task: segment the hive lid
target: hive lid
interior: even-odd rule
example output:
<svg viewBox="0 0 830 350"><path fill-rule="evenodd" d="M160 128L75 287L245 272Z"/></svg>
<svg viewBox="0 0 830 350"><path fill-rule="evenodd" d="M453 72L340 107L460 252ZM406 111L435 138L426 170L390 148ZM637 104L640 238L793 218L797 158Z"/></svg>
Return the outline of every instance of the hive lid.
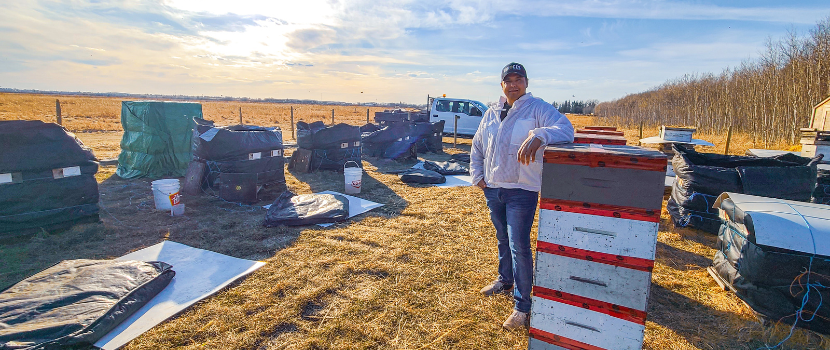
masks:
<svg viewBox="0 0 830 350"><path fill-rule="evenodd" d="M713 206L722 210L729 220L746 225L750 235L754 235L755 244L822 256L830 256L830 206L772 198L726 192L719 196Z"/></svg>
<svg viewBox="0 0 830 350"><path fill-rule="evenodd" d="M619 140L626 141L626 139L622 136L602 134L586 133L575 132L574 137L577 138L585 138L600 139L615 140Z"/></svg>
<svg viewBox="0 0 830 350"><path fill-rule="evenodd" d="M576 165L595 167L607 167L633 169L665 172L667 167L667 156L661 152L651 149L636 146L618 145L576 144L547 145L544 156L544 163Z"/></svg>

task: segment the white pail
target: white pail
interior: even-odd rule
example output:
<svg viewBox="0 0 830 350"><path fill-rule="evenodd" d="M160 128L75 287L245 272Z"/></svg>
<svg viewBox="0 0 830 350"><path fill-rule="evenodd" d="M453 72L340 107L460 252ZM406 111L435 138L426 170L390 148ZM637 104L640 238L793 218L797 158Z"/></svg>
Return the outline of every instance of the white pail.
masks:
<svg viewBox="0 0 830 350"><path fill-rule="evenodd" d="M171 211L171 216L179 216L184 215L185 206L184 202L179 204L175 205L172 206Z"/></svg>
<svg viewBox="0 0 830 350"><path fill-rule="evenodd" d="M344 170L345 192L347 194L359 194L362 184L362 179L363 169L354 161L349 161L344 164ZM347 163L354 163L355 167L346 168Z"/></svg>
<svg viewBox="0 0 830 350"><path fill-rule="evenodd" d="M161 210L170 211L174 205L178 205L180 202L180 185L178 179L160 179L152 182L151 186L154 197L155 206L157 210Z"/></svg>

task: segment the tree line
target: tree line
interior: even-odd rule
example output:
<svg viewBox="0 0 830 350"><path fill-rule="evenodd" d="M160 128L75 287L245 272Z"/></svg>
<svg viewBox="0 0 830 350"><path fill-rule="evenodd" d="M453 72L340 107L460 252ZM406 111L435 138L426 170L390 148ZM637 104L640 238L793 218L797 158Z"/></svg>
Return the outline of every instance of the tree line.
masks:
<svg viewBox="0 0 830 350"><path fill-rule="evenodd" d="M688 74L641 93L627 95L620 99L597 104L595 112L598 116L609 118L613 122L632 127L642 124L649 127L661 125L692 126L703 132L725 132L731 124L733 130L752 134L754 143L766 146L783 140L795 145L799 137L799 128L808 127L814 106L830 95L830 17L826 17L804 36L792 31L779 40L769 40L760 58L742 62L739 67L725 69L721 74Z"/></svg>
<svg viewBox="0 0 830 350"><path fill-rule="evenodd" d="M578 101L569 101L567 100L561 103L557 103L556 101L550 103L555 107L562 113L585 114L589 114L594 113L595 108L599 102L598 100Z"/></svg>

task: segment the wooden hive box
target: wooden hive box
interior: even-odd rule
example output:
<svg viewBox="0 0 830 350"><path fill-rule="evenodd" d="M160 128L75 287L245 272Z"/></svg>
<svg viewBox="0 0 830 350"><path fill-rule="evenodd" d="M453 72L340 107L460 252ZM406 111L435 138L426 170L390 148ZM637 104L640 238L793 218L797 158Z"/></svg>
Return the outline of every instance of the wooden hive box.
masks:
<svg viewBox="0 0 830 350"><path fill-rule="evenodd" d="M685 127L672 127L661 125L659 132L659 137L664 140L677 142L690 143L692 139L692 135L696 130L695 128Z"/></svg>
<svg viewBox="0 0 830 350"><path fill-rule="evenodd" d="M586 126L585 129L592 130L597 130L616 131L617 129L617 128L613 126Z"/></svg>
<svg viewBox="0 0 830 350"><path fill-rule="evenodd" d="M627 141L624 137L620 136L607 135L587 134L576 132L574 135L574 143L583 144L592 144L615 145L625 145Z"/></svg>
<svg viewBox="0 0 830 350"><path fill-rule="evenodd" d="M582 134L594 134L599 135L620 136L624 136L624 133L621 131L601 130L595 129L580 129L575 132Z"/></svg>
<svg viewBox="0 0 830 350"><path fill-rule="evenodd" d="M826 131L830 130L830 96L814 107L810 127L816 129L820 131Z"/></svg>
<svg viewBox="0 0 830 350"><path fill-rule="evenodd" d="M547 147L544 155L543 176L530 328L530 349L640 349L644 335L647 304L656 247L657 233L667 161L666 156L654 150L632 146L568 144Z"/></svg>

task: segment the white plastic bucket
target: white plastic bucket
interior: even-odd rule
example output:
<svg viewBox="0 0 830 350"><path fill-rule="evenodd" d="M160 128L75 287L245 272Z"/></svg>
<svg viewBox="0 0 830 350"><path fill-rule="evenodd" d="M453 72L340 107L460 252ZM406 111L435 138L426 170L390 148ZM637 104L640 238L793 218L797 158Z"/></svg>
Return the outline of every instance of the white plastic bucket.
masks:
<svg viewBox="0 0 830 350"><path fill-rule="evenodd" d="M345 192L347 194L359 194L362 184L362 179L363 169L354 161L349 161L344 164L344 170ZM345 167L350 163L354 163L356 167Z"/></svg>
<svg viewBox="0 0 830 350"><path fill-rule="evenodd" d="M172 210L173 205L178 205L180 202L180 184L178 179L161 179L152 182L151 186L154 197L155 206L157 210L163 210L168 211Z"/></svg>
<svg viewBox="0 0 830 350"><path fill-rule="evenodd" d="M185 206L184 202L179 204L175 205L172 206L171 211L171 216L179 216L184 215Z"/></svg>

